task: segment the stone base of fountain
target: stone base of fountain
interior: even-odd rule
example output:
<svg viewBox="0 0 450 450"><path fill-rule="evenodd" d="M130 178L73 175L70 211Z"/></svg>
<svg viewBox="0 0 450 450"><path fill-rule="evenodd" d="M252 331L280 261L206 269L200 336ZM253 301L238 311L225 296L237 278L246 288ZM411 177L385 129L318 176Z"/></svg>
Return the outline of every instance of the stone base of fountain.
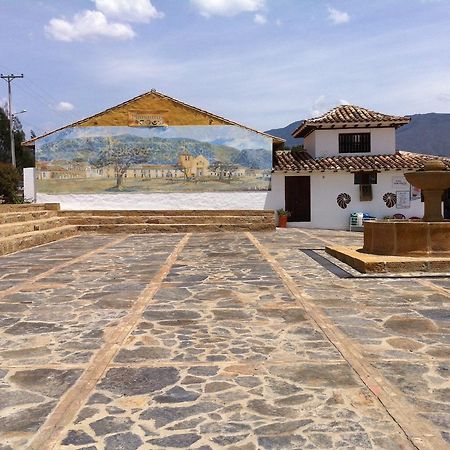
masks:
<svg viewBox="0 0 450 450"><path fill-rule="evenodd" d="M399 221L391 220L382 221L366 222L364 228L364 245L362 251L369 254L382 255L419 257L420 256L446 256L450 257L450 221L430 222L403 220Z"/></svg>
<svg viewBox="0 0 450 450"><path fill-rule="evenodd" d="M362 249L358 247L334 246L327 246L325 249L327 253L362 273L375 273L379 274L386 273L437 273L450 275L450 256L408 256L386 255L380 255L364 253Z"/></svg>
<svg viewBox="0 0 450 450"><path fill-rule="evenodd" d="M364 222L364 245L362 249L338 246L326 247L328 253L356 269L362 272L450 272L450 220L443 219L441 205L445 189L450 188L450 171L442 159L432 159L424 163L423 170L405 173L406 180L412 185L421 189L424 199L424 213L423 220L391 220Z"/></svg>

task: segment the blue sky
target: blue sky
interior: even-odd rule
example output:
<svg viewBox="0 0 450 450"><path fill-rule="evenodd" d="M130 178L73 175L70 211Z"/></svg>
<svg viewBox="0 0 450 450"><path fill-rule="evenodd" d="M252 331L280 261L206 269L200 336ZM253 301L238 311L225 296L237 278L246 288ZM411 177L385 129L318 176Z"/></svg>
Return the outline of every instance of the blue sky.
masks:
<svg viewBox="0 0 450 450"><path fill-rule="evenodd" d="M26 130L33 129L39 134L93 114L155 88L159 91L188 103L260 130L284 126L291 122L319 114L342 102L348 102L391 114L408 114L430 112L450 112L450 0L109 0L0 0L0 72L24 73L25 78L13 82L13 106L15 111L28 110L20 118ZM7 96L7 84L0 79L0 99L3 103Z"/></svg>

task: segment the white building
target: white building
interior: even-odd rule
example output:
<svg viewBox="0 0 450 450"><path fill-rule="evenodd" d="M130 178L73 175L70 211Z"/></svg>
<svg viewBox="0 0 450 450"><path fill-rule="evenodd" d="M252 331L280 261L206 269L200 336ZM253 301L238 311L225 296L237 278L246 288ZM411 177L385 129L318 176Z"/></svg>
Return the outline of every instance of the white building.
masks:
<svg viewBox="0 0 450 450"><path fill-rule="evenodd" d="M422 217L423 209L419 191L409 185L404 176L405 172L422 168L425 160L436 157L406 152L396 151L395 129L410 122L410 118L386 115L351 105L341 105L321 116L304 121L293 133L293 137L304 137L304 151L274 151L274 168L272 178L272 190L268 198L267 206L276 209L283 208L290 212L289 226L334 229L349 229L350 213L363 213L378 218L392 217L399 214L401 218ZM442 158L445 162L450 169L450 158Z"/></svg>

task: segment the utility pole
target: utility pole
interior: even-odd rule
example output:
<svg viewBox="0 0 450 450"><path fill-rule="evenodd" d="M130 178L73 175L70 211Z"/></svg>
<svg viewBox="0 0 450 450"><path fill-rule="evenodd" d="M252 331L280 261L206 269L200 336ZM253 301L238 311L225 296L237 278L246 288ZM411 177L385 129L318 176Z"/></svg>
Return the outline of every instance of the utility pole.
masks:
<svg viewBox="0 0 450 450"><path fill-rule="evenodd" d="M23 74L19 75L9 74L11 75L6 75L0 74L0 78L4 79L8 84L8 112L10 124L10 134L11 156L11 161L13 166L16 167L16 160L14 140L13 125L12 101L12 96L11 83L14 79L19 78L24 78Z"/></svg>

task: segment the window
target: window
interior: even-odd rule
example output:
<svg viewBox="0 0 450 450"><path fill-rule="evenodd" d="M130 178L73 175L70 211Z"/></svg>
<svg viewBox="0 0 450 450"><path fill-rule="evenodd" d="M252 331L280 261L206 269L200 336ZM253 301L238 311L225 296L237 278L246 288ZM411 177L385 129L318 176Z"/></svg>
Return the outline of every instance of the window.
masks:
<svg viewBox="0 0 450 450"><path fill-rule="evenodd" d="M339 135L339 153L367 153L371 151L370 138L370 133L343 133Z"/></svg>
<svg viewBox="0 0 450 450"><path fill-rule="evenodd" d="M364 172L355 172L354 175L354 184L362 185L377 184L377 172L373 171L368 171Z"/></svg>

